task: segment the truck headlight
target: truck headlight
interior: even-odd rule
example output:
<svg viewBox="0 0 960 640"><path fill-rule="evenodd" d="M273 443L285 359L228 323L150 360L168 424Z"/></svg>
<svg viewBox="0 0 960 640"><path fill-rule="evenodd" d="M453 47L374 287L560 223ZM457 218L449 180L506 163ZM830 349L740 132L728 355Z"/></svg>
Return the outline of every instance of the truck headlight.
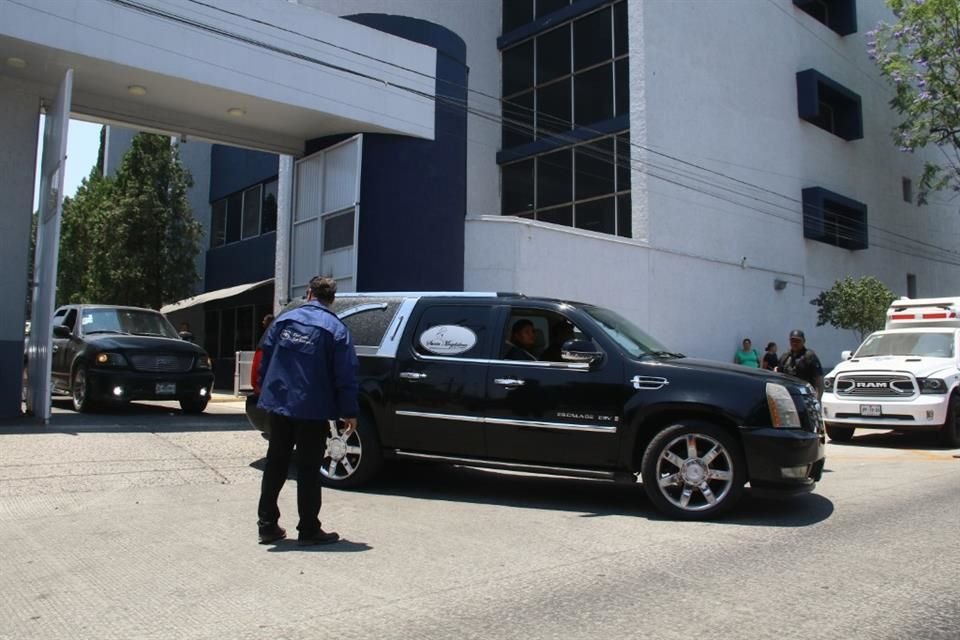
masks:
<svg viewBox="0 0 960 640"><path fill-rule="evenodd" d="M207 355L201 355L196 358L195 365L195 369L208 370L212 369L212 362L211 358Z"/></svg>
<svg viewBox="0 0 960 640"><path fill-rule="evenodd" d="M930 394L944 394L947 390L947 386L944 380L935 378L919 378L918 381L920 387L921 393Z"/></svg>
<svg viewBox="0 0 960 640"><path fill-rule="evenodd" d="M94 359L97 365L104 366L122 367L127 366L127 362L125 358L122 354L114 352L101 352L96 355Z"/></svg>
<svg viewBox="0 0 960 640"><path fill-rule="evenodd" d="M823 382L824 392L832 392L834 385L834 377L824 377Z"/></svg>
<svg viewBox="0 0 960 640"><path fill-rule="evenodd" d="M794 401L787 388L782 384L766 382L766 394L772 425L777 428L802 428L801 420Z"/></svg>

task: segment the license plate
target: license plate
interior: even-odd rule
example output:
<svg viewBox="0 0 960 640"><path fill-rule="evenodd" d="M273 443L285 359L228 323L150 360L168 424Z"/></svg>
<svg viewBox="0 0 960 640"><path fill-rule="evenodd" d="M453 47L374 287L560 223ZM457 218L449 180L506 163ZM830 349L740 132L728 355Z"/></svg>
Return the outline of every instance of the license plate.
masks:
<svg viewBox="0 0 960 640"><path fill-rule="evenodd" d="M176 393L176 383L156 383L156 395L172 395Z"/></svg>
<svg viewBox="0 0 960 640"><path fill-rule="evenodd" d="M860 415L863 417L878 417L882 416L881 405L873 404L861 404L860 407Z"/></svg>

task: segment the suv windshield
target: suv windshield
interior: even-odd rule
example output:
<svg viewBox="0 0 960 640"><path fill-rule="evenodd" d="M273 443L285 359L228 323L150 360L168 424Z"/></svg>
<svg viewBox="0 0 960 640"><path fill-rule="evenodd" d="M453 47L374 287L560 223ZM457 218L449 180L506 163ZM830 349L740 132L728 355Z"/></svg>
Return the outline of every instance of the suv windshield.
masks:
<svg viewBox="0 0 960 640"><path fill-rule="evenodd" d="M948 333L900 333L878 334L871 335L857 351L854 357L861 358L881 356L951 357L954 353L954 343L953 332Z"/></svg>
<svg viewBox="0 0 960 640"><path fill-rule="evenodd" d="M162 314L145 309L89 308L84 310L81 319L82 330L84 334L103 333L115 333L154 336L179 339L179 336L173 327Z"/></svg>
<svg viewBox="0 0 960 640"><path fill-rule="evenodd" d="M592 317L606 334L627 352L631 357L638 358L648 355L663 357L684 357L678 353L673 353L655 339L647 334L627 319L608 309L592 306L582 306L582 310Z"/></svg>

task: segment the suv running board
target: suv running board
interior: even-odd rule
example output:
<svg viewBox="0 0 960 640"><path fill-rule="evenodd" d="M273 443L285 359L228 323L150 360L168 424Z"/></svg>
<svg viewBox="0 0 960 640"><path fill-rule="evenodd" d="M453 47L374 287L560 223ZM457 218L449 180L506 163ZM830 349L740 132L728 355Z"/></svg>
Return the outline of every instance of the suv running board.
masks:
<svg viewBox="0 0 960 640"><path fill-rule="evenodd" d="M598 479L600 480L637 482L634 474L600 470L540 465L495 461L473 458L453 457L431 454L417 453L400 450L393 450L390 457L405 459L428 460L481 468L488 468L508 470L517 472L539 474Z"/></svg>

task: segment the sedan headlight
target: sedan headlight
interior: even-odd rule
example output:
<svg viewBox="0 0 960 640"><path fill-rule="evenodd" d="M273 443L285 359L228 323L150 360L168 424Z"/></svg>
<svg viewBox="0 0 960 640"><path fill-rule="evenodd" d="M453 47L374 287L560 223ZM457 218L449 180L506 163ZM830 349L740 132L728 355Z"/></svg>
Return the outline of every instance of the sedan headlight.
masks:
<svg viewBox="0 0 960 640"><path fill-rule="evenodd" d="M794 401L787 388L779 383L767 382L766 387L766 394L772 425L777 428L802 428L801 420Z"/></svg>
<svg viewBox="0 0 960 640"><path fill-rule="evenodd" d="M114 352L101 352L96 355L94 359L95 363L100 366L123 367L127 366L127 362L125 357L122 354Z"/></svg>
<svg viewBox="0 0 960 640"><path fill-rule="evenodd" d="M920 387L921 393L930 394L943 394L947 392L947 386L944 380L936 378L919 378L918 381Z"/></svg>
<svg viewBox="0 0 960 640"><path fill-rule="evenodd" d="M195 369L208 370L212 369L212 361L209 356L204 354L196 358L195 365Z"/></svg>

